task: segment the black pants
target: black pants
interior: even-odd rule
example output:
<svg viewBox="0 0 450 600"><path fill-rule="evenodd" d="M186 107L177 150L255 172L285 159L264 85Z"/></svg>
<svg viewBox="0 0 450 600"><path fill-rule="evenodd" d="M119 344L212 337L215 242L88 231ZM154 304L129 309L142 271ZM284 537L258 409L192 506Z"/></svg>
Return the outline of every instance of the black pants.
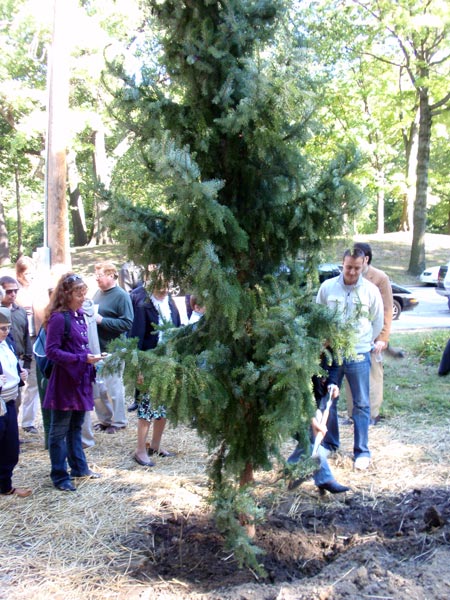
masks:
<svg viewBox="0 0 450 600"><path fill-rule="evenodd" d="M12 400L6 403L7 411L4 415L0 417L0 493L7 493L11 491L12 487L12 474L14 469L18 462L19 454L19 441L17 415L15 401Z"/></svg>

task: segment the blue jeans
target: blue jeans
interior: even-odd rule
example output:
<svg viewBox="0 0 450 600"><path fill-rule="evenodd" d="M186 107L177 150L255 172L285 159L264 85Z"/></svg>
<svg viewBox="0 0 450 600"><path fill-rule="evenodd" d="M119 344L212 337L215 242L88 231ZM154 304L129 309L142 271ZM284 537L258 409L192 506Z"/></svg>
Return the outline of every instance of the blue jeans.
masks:
<svg viewBox="0 0 450 600"><path fill-rule="evenodd" d="M335 479L330 467L327 459L330 451L321 444L318 449L317 458L319 459L320 465L319 469L313 474L315 484L319 486L320 485L334 481Z"/></svg>
<svg viewBox="0 0 450 600"><path fill-rule="evenodd" d="M352 416L354 424L354 459L362 456L370 457L370 453L368 445L368 437L370 417L370 398L369 394L370 376L371 357L370 352L358 354L358 359L351 361L344 360L343 365L338 365L334 363L328 369L329 375L329 379L341 387L344 376L346 376L353 396L353 409ZM328 431L324 441L324 447L333 450L339 446L339 434L336 405L338 400L336 399L331 410L327 424Z"/></svg>
<svg viewBox="0 0 450 600"><path fill-rule="evenodd" d="M85 415L85 411L59 410L51 410L51 421L49 435L49 451L51 463L51 478L54 485L58 486L64 482L70 480L70 476L77 477L88 474L89 469L82 446L81 431ZM71 475L67 470L67 462L71 468Z"/></svg>

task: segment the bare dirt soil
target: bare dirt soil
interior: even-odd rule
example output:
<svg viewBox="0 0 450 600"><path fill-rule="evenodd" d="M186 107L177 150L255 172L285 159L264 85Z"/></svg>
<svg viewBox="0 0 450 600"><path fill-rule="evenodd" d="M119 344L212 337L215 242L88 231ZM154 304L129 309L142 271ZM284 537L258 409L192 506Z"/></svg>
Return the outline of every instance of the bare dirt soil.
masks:
<svg viewBox="0 0 450 600"><path fill-rule="evenodd" d="M435 422L427 416L387 419L369 430L373 459L367 473L353 471L351 453L353 434L351 425L341 426L342 448L330 461L338 480L352 487L347 494L320 496L311 480L290 491L280 476L281 465L274 464L273 471L257 473L255 493L266 510L266 521L257 527L255 543L265 552L258 558L268 574L264 579L248 568L239 569L233 554L227 550L211 516L205 470L209 455L202 443L190 428L169 428L164 437L165 446L178 452L174 458L158 458L153 469L137 466L132 457L136 433L136 416L131 414L129 427L115 435L97 434L97 445L87 450L90 466L102 474L102 479L77 481L77 493L62 493L50 486L48 456L43 448L42 435L23 434L21 461L15 471L15 485L31 484L35 492L29 499L0 498L0 599L77 600L123 599L139 600L297 600L389 599L440 600L450 597L450 514L448 421ZM293 443L286 443L286 457L293 447Z"/></svg>
<svg viewBox="0 0 450 600"><path fill-rule="evenodd" d="M255 542L264 552L260 560L268 575L256 584L257 576L249 569L238 569L208 515L178 514L159 522L141 522L138 529L127 538L126 543L146 552L147 556L132 573L138 580L155 582L151 597L227 599L231 600L288 598L326 600L372 598L444 599L450 596L450 574L445 566L450 558L450 497L448 487L412 488L404 492L375 494L373 489L339 496L322 498L309 486L309 490L288 496L270 510L266 523L258 528ZM160 586L157 579L173 582L170 597L166 585Z"/></svg>
<svg viewBox="0 0 450 600"><path fill-rule="evenodd" d="M368 506L361 497L348 498L342 502L319 502L291 517L292 501L287 501L269 516L267 523L259 529L255 543L265 551L261 561L267 572L267 581L255 584L255 575L248 570L238 570L235 563L224 550L223 541L208 518L179 515L159 524L140 524L140 534L133 533L126 542L149 550L149 557L132 574L143 581L162 579L183 582L174 596L180 598L194 597L239 599L244 598L335 598L446 598L450 591L450 578L443 577L443 567L450 557L448 524L443 524L443 515L449 515L449 491L425 489L383 499L374 506ZM186 585L196 587L197 593L193 596L186 592Z"/></svg>

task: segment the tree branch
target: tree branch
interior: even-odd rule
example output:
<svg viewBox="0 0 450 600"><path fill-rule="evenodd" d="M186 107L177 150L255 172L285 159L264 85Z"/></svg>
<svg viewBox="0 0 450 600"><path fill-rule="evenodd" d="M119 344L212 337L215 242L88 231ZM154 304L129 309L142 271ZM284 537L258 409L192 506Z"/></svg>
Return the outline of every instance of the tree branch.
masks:
<svg viewBox="0 0 450 600"><path fill-rule="evenodd" d="M450 101L450 92L449 92L439 101L430 106L430 110L433 111L436 109L441 107L446 104Z"/></svg>

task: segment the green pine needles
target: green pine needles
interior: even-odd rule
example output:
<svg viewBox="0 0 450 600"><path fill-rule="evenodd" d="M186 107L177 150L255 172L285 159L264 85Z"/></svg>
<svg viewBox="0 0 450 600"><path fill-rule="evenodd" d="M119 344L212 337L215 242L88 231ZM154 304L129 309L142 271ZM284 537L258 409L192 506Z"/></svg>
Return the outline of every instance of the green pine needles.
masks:
<svg viewBox="0 0 450 600"><path fill-rule="evenodd" d="M148 171L149 201L112 196L110 217L137 263L157 265L166 278L182 283L203 298L207 315L195 326L165 332L165 342L150 352L138 352L135 340L115 340L111 364L125 359L127 384L134 388L138 373L143 375L142 389L149 390L152 398L167 405L172 424L186 423L196 428L213 455L209 471L216 514L241 562L255 565L255 549L240 524L255 524L261 516L250 494L254 470L271 468L274 458L280 459L280 443L298 431L305 448L309 445L308 427L315 409L311 388L311 375L320 372L320 357L326 339L347 350L351 344L348 334L327 309L314 303L311 278L323 242L341 231L344 214L353 214L358 207L359 195L346 177L356 165L355 152L347 148L327 164L309 160L302 150L319 96L308 80L300 80L296 40L278 34L289 31L289 1L148 0L148 25L158 29L160 48L159 64L146 68L145 77L135 82L119 63L112 66L125 84L112 109L132 133ZM302 271L295 268L295 261L300 252L308 258ZM283 56L282 70L276 63Z"/></svg>

